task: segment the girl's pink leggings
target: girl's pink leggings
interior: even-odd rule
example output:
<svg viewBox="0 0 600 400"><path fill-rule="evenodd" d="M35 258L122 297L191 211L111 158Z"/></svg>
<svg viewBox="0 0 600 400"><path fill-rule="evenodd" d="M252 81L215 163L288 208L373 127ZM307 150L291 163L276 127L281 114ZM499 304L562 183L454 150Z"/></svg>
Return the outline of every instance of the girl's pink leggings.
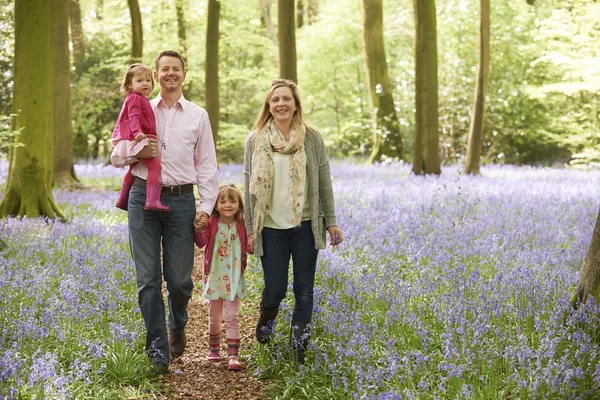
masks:
<svg viewBox="0 0 600 400"><path fill-rule="evenodd" d="M208 312L209 318L209 333L214 335L221 332L221 322L223 319L223 309L225 312L225 323L227 338L230 339L239 339L240 336L239 331L239 312L240 300L237 296L234 301L224 300L225 299L209 300L209 308Z"/></svg>

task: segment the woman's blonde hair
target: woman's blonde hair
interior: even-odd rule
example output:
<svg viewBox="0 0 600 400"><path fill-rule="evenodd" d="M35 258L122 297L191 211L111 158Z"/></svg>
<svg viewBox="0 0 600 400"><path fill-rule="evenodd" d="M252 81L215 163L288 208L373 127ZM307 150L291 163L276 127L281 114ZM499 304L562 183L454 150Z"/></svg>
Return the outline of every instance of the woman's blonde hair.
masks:
<svg viewBox="0 0 600 400"><path fill-rule="evenodd" d="M123 76L121 80L120 89L121 93L126 95L130 93L132 89L132 84L133 76L139 74L147 74L150 78L152 82L152 90L154 89L154 85L153 72L149 67L143 64L138 63L134 63L129 66Z"/></svg>
<svg viewBox="0 0 600 400"><path fill-rule="evenodd" d="M238 212L234 216L235 221L243 221L244 217L244 208L242 195L238 188L232 183L227 183L219 186L217 200L214 207L212 215L218 218L220 214L217 207L219 200L224 198L237 199L239 208L238 207Z"/></svg>
<svg viewBox="0 0 600 400"><path fill-rule="evenodd" d="M260 112L255 121L253 131L256 132L256 138L261 134L268 123L273 117L270 111L270 101L274 91L280 87L286 87L290 88L293 97L295 101L295 105L296 109L292 118L292 127L303 125L307 128L307 133L316 133L315 128L310 127L304 118L301 100L300 92L297 86L293 81L286 79L278 79L280 78L272 80L271 85L267 93Z"/></svg>

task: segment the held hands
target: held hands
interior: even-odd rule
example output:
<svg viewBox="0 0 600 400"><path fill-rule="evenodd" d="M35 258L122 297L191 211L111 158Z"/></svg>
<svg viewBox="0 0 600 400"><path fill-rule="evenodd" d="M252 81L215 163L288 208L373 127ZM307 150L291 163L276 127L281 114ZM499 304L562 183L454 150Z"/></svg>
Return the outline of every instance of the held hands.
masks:
<svg viewBox="0 0 600 400"><path fill-rule="evenodd" d="M254 235L250 235L248 236L247 237L247 251L248 253L253 254L254 252Z"/></svg>
<svg viewBox="0 0 600 400"><path fill-rule="evenodd" d="M147 137L144 133L141 132L139 133L135 136L135 141L139 143L140 142Z"/></svg>
<svg viewBox="0 0 600 400"><path fill-rule="evenodd" d="M148 140L149 144L142 149L138 154L137 152L136 158L152 158L157 156L157 142L155 138L153 138L149 137ZM137 137L136 135L136 139L137 141Z"/></svg>
<svg viewBox="0 0 600 400"><path fill-rule="evenodd" d="M200 211L196 217L194 221L194 226L195 232L201 232L207 227L208 221L208 214L202 211Z"/></svg>
<svg viewBox="0 0 600 400"><path fill-rule="evenodd" d="M336 226L331 226L327 228L330 235L330 244L333 246L339 245L343 240L343 235L341 230Z"/></svg>

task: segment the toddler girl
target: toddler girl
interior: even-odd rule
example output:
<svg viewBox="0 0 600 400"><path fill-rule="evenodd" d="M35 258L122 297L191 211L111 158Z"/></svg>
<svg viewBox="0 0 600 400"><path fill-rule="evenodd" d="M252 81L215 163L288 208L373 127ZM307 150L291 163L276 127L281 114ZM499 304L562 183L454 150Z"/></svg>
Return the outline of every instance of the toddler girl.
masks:
<svg viewBox="0 0 600 400"><path fill-rule="evenodd" d="M240 300L246 296L246 288L244 274L247 259L246 253L254 253L248 245L246 232L243 220L244 210L242 196L238 189L232 184L220 185L216 205L205 229L199 232L200 222L197 218L194 222L196 232L194 237L196 245L200 247L206 246L204 254L203 289L203 297L209 301L209 351L207 357L209 361L220 361L220 340L221 324L224 308L227 339L228 370L239 371L241 367L238 355L240 341L239 324L239 310Z"/></svg>
<svg viewBox="0 0 600 400"><path fill-rule="evenodd" d="M112 135L113 152L125 157L129 154L137 154L143 147L147 146L149 137L156 138L156 123L154 113L147 97L152 91L154 87L151 69L143 64L136 63L129 66L122 79L121 86L121 91L126 97ZM161 170L160 161L157 157L139 159L148 169L148 176L146 186L146 197L145 210L169 212L170 208L162 204L160 198L162 186L159 180ZM115 206L127 211L129 194L134 179L131 171L138 162L131 164L123 179L121 190Z"/></svg>

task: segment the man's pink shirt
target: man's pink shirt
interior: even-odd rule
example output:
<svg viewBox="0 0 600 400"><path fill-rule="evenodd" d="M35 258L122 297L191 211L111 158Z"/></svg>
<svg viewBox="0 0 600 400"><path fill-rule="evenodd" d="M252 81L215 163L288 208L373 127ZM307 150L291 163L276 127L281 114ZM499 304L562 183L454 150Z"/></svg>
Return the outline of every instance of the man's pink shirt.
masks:
<svg viewBox="0 0 600 400"><path fill-rule="evenodd" d="M162 165L161 180L162 184L168 186L178 186L191 183L197 184L200 197L200 209L210 215L216 202L218 191L218 172L215 148L208 114L204 109L186 100L182 95L170 109L160 95L150 101L156 120L158 155ZM146 166L139 162L132 171L133 175L146 180L148 173ZM130 164L129 160L122 160L124 164ZM113 164L116 165L115 161L113 156Z"/></svg>

